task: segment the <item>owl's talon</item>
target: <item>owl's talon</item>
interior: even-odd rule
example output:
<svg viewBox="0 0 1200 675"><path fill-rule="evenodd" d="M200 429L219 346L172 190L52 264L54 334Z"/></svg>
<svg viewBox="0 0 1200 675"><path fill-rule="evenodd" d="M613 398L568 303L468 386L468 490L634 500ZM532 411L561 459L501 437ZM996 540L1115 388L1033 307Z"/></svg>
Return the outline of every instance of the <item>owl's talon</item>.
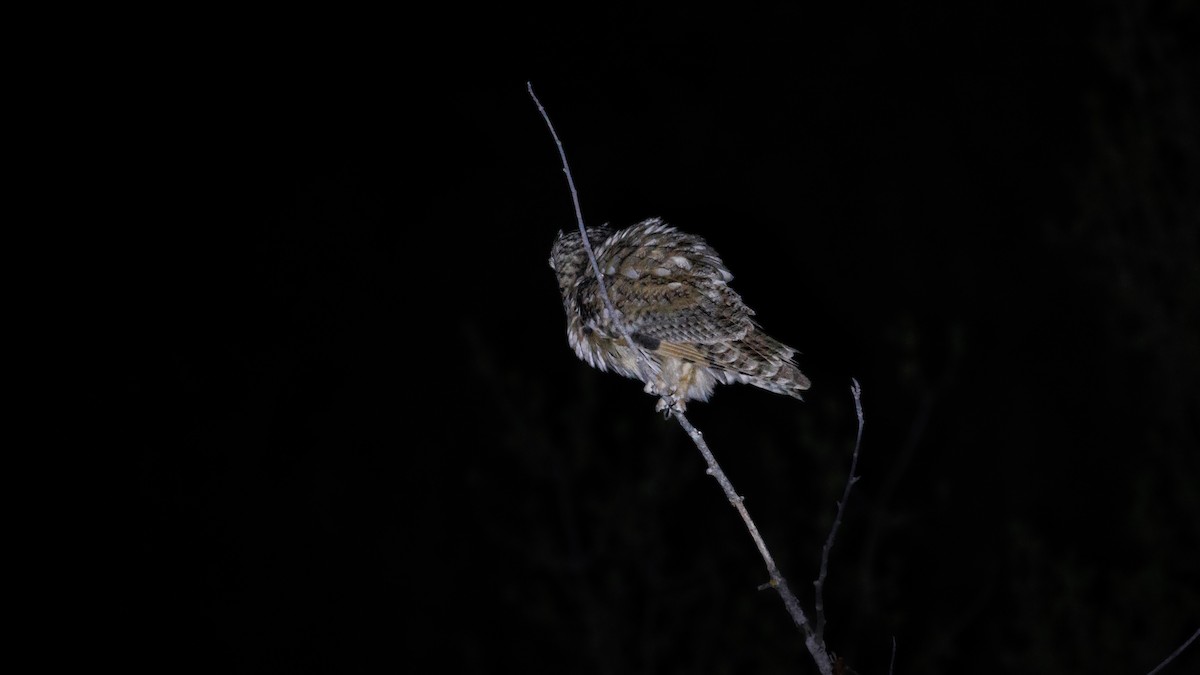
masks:
<svg viewBox="0 0 1200 675"><path fill-rule="evenodd" d="M656 406L656 412L661 412L664 419L669 419L673 411L679 411L681 412L678 401L669 395L664 395L658 399Z"/></svg>
<svg viewBox="0 0 1200 675"><path fill-rule="evenodd" d="M685 404L683 400L670 395L662 395L656 404L655 412L663 412L664 419L669 418L672 412L684 413L685 409Z"/></svg>

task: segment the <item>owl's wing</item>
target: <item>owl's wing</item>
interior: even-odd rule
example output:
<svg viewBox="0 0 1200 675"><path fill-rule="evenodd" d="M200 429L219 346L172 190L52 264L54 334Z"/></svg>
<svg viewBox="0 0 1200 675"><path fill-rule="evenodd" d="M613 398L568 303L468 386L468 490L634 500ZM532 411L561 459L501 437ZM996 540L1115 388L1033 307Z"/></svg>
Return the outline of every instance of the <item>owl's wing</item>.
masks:
<svg viewBox="0 0 1200 675"><path fill-rule="evenodd" d="M632 307L627 316L633 338L644 347L672 356L711 366L721 366L713 358L714 354L710 346L742 340L754 327L751 317L753 313L735 292L723 285L714 287L694 282L655 279L640 286L636 293L644 300ZM622 283L616 281L614 295L622 296Z"/></svg>
<svg viewBox="0 0 1200 675"><path fill-rule="evenodd" d="M613 305L622 312L634 338L644 348L718 368L726 368L730 365L712 347L741 340L754 329L753 312L727 284L733 278L714 251L699 237L680 232L657 221L647 221L619 233L605 243L597 253ZM581 284L581 305L589 308L593 317L602 315L602 302L593 276Z"/></svg>
<svg viewBox="0 0 1200 675"><path fill-rule="evenodd" d="M763 333L752 319L753 313L735 292L723 285L713 287L681 285L671 288L672 281L664 284L653 283L638 290L641 296L659 297L660 301L634 306L628 317L632 339L646 349L707 367L713 375L727 382L749 382L777 392L799 397L797 391L809 388L809 381L799 370L792 358L796 351ZM621 294L622 282L617 282L617 296Z"/></svg>

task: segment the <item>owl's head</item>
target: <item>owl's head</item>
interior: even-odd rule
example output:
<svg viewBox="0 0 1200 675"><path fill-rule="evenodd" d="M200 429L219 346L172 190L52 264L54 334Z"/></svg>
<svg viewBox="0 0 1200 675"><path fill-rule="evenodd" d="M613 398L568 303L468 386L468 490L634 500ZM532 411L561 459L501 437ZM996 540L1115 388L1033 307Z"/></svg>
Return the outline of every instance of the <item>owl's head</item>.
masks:
<svg viewBox="0 0 1200 675"><path fill-rule="evenodd" d="M556 273L561 291L565 296L581 276L586 274L590 265L579 229L573 228L565 232L559 231L550 254L549 265ZM612 233L612 229L605 227L588 227L587 232L594 253L598 254L598 250L602 243L607 240Z"/></svg>

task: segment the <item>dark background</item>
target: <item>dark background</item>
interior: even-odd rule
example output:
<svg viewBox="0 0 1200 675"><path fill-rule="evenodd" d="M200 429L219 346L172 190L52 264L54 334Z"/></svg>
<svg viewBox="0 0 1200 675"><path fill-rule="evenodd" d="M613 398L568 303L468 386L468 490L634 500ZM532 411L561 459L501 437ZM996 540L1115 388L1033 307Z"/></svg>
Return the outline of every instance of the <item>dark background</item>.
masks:
<svg viewBox="0 0 1200 675"><path fill-rule="evenodd" d="M623 226L654 215L707 238L737 277L733 282L769 333L796 347L814 384L805 404L747 387L719 387L713 401L690 408L805 607L854 444L851 377L861 381L867 421L857 484L832 558L826 592L829 646L859 673L886 673L894 637L897 673L1147 672L1200 626L1200 191L1196 48L1182 37L1198 16L1191 3L1104 1L1077 8L985 8L975 3L703 10L620 7L572 16L558 10L257 21L231 16L164 23L116 74L112 105L145 142L143 185L155 229L136 243L146 301L137 384L152 423L139 444L137 536L130 570L131 655L162 672L459 672L684 673L816 672L776 594L755 590L767 575L748 535L686 437L632 381L588 369L567 347L563 313L547 258L556 231L576 225L554 145L524 87L531 80L564 139L588 223ZM1195 645L1168 672L1192 672L1200 661Z"/></svg>

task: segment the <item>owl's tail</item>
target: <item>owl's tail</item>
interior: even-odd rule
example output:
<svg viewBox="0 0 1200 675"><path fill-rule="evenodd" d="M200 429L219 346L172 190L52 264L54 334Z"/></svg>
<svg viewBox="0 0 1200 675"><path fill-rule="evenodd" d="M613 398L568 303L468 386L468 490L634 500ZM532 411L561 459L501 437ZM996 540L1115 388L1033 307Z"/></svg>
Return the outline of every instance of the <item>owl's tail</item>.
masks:
<svg viewBox="0 0 1200 675"><path fill-rule="evenodd" d="M769 391L803 400L801 392L810 388L811 382L800 370L792 358L796 350L757 330L752 330L738 345L744 352L744 358L740 359L740 380Z"/></svg>

